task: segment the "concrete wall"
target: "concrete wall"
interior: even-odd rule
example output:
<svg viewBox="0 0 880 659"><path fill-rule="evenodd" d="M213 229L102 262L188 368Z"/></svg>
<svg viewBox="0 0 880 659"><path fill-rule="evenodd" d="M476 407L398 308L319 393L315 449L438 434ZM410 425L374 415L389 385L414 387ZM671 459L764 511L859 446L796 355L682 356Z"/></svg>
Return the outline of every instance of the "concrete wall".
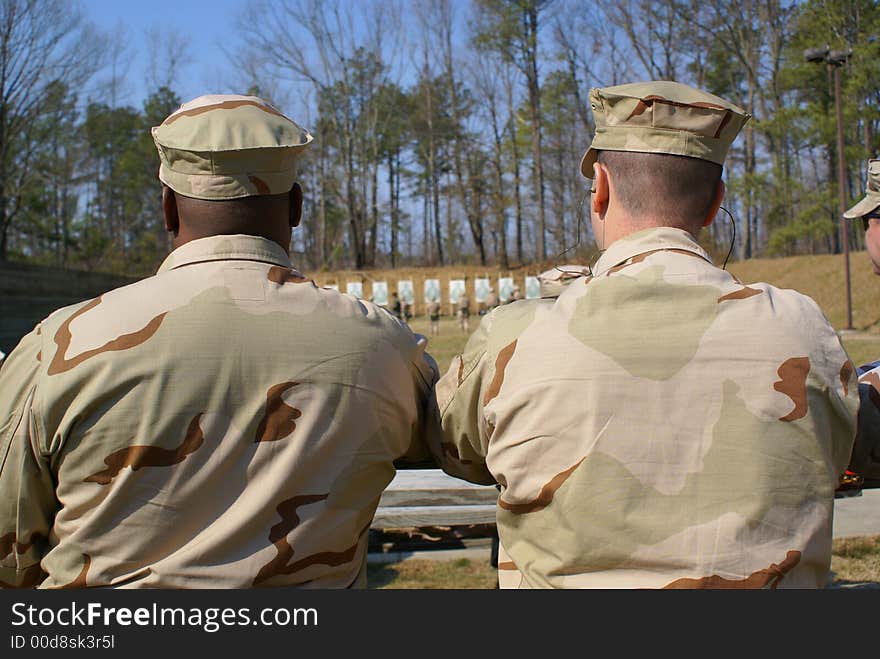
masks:
<svg viewBox="0 0 880 659"><path fill-rule="evenodd" d="M66 270L12 262L0 262L0 350L7 353L41 320L58 308L96 297L109 290L130 283L136 280L108 274Z"/></svg>

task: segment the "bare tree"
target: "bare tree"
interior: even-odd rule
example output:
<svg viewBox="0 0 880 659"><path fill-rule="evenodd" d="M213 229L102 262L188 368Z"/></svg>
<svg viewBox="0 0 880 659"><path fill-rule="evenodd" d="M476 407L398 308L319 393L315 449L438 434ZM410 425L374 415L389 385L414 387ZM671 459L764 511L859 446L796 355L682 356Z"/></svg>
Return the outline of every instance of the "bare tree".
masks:
<svg viewBox="0 0 880 659"><path fill-rule="evenodd" d="M505 170L503 159L506 120L502 115L504 91L499 84L505 64L496 57L479 58L474 68L475 90L478 96L479 104L485 114L491 128L492 141L491 156L493 184L491 190L491 206L495 219L495 224L492 232L494 236L499 266L503 269L510 268L507 243L507 209L506 186L504 178Z"/></svg>
<svg viewBox="0 0 880 659"><path fill-rule="evenodd" d="M359 13L347 4L317 0L280 0L276 2L259 2L240 24L246 46L251 52L261 54L255 61L263 65L269 77L312 85L318 98L319 114L329 121L332 134L338 142L337 152L343 185L338 191L347 213L350 246L356 267L371 265L375 258L378 227L377 193L379 157L377 95L385 76L384 39L393 40L394 10L386 1L359 5Z"/></svg>
<svg viewBox="0 0 880 659"><path fill-rule="evenodd" d="M592 133L594 127L589 111L588 92L582 86L585 81L588 88L591 82L601 80L601 75L596 69L596 63L603 61L595 57L597 45L603 42L598 39L598 32L591 19L575 13L573 21L570 15L565 20L558 18L555 22L553 32L559 57L564 62L569 76L576 84L574 91L576 98L577 116L583 127L588 133ZM584 55L581 44L585 41L594 43L594 48L589 57Z"/></svg>
<svg viewBox="0 0 880 659"><path fill-rule="evenodd" d="M526 123L520 116L516 110L516 97L512 72L509 68L502 72L502 82L504 89L508 115L506 126L511 153L511 164L513 176L513 190L515 205L515 239L517 260L521 264L525 262L524 247L524 216L521 192L521 162L519 145L518 141L520 124Z"/></svg>
<svg viewBox="0 0 880 659"><path fill-rule="evenodd" d="M706 2L691 0L690 4L681 6L679 12L690 34L703 37L703 44L710 43L728 58L731 65L724 67L727 74L724 93L758 119L745 126L743 153L744 183L742 193L745 218L741 254L743 258L751 258L757 250L757 238L761 232L759 207L761 196L755 186L758 163L758 139L760 130L767 143L782 190L782 199L789 196L790 169L788 163L788 141L784 135L774 135L773 130L759 129L758 122L770 120L785 107L780 80L791 8L776 0L710 0Z"/></svg>
<svg viewBox="0 0 880 659"><path fill-rule="evenodd" d="M191 49L185 35L177 29L166 27L153 26L145 32L145 38L150 47L151 56L146 77L146 81L152 91L163 87L169 89L176 89L181 70L188 66L191 59Z"/></svg>
<svg viewBox="0 0 880 659"><path fill-rule="evenodd" d="M677 80L681 75L685 58L681 46L683 35L683 22L678 8L679 0L624 0L619 2L603 4L601 8L609 22L618 27L626 37L631 51L649 78L654 79Z"/></svg>
<svg viewBox="0 0 880 659"><path fill-rule="evenodd" d="M476 152L478 146L471 137L466 125L470 114L470 103L462 84L462 75L458 72L465 67L454 56L453 34L455 29L455 19L453 5L449 0L429 0L420 6L421 22L425 28L427 41L432 51L438 53L442 64L442 78L447 89L448 108L454 133L448 142L451 153L454 178L451 186L466 219L473 243L481 264L486 264L487 258L481 209L482 181L476 170L481 159ZM447 230L447 240L454 240L452 231Z"/></svg>
<svg viewBox="0 0 880 659"><path fill-rule="evenodd" d="M539 64L539 33L546 10L551 6L553 0L478 0L479 11L476 42L479 48L499 51L509 61L515 64L525 78L527 88L531 128L535 192L538 213L537 258L542 261L547 257L546 242L545 191L542 146L542 121Z"/></svg>

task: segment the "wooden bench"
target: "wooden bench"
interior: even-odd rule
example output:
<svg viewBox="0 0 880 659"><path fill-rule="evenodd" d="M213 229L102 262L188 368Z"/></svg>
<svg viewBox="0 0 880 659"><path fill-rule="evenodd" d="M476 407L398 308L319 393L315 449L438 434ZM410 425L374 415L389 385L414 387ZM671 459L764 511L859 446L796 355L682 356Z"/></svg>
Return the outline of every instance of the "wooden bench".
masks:
<svg viewBox="0 0 880 659"><path fill-rule="evenodd" d="M375 549L383 541L405 542L410 548L420 546L425 549L451 547L467 538L492 538L491 564L497 566L496 504L498 495L497 487L477 485L449 476L440 470L431 468L407 469L401 468L383 494L371 526L371 543Z"/></svg>

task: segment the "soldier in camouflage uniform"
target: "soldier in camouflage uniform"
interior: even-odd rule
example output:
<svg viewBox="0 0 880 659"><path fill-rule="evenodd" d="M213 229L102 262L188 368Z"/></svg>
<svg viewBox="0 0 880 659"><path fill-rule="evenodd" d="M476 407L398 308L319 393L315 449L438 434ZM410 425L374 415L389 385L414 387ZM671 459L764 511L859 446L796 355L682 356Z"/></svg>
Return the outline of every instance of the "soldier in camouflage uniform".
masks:
<svg viewBox="0 0 880 659"><path fill-rule="evenodd" d="M742 109L714 96L675 82L648 82L591 90L590 98L597 133L582 162L582 172L595 180L591 202L594 233L603 251L590 276L572 280L556 298L514 302L489 313L436 387L444 435L434 450L445 472L480 484L498 483L499 579L501 587L696 588L823 587L829 578L834 490L850 456L858 406L855 370L831 325L811 298L762 283L746 285L715 265L695 237L713 218L723 197L722 166L728 147L749 117Z"/></svg>
<svg viewBox="0 0 880 659"><path fill-rule="evenodd" d="M563 264L542 272L537 276L539 283L539 289L542 297L557 297L571 281L590 274L590 267L574 264Z"/></svg>
<svg viewBox="0 0 880 659"><path fill-rule="evenodd" d="M227 95L200 97L182 106L152 132L159 153L165 220L175 247L155 276L51 314L20 342L0 369L0 580L3 586L82 587L245 588L255 586L351 587L364 585L368 532L382 489L393 479L395 458L422 460L428 456L423 436L426 402L437 373L423 340L377 305L317 285L292 268L288 252L291 230L300 220L302 193L295 181L297 161L313 137L260 97Z"/></svg>
<svg viewBox="0 0 880 659"><path fill-rule="evenodd" d="M875 486L880 486L880 360L858 367L860 397L862 402L858 420L859 427L850 465L851 473L857 490L865 483ZM872 159L868 161L868 172L865 197L843 213L846 220L861 220L865 234L866 245L874 273L880 275L880 159Z"/></svg>
<svg viewBox="0 0 880 659"><path fill-rule="evenodd" d="M459 296L456 305L457 309L456 314L459 320L459 327L462 332L469 332L470 304L469 297L465 291L462 291Z"/></svg>
<svg viewBox="0 0 880 659"><path fill-rule="evenodd" d="M486 299L484 313L487 313L494 309L498 307L500 303L499 297L493 286L490 286L488 295Z"/></svg>
<svg viewBox="0 0 880 659"><path fill-rule="evenodd" d="M872 159L868 161L868 172L865 197L843 213L844 218L852 220L861 219L865 233L867 250L871 259L874 273L880 275L880 159Z"/></svg>

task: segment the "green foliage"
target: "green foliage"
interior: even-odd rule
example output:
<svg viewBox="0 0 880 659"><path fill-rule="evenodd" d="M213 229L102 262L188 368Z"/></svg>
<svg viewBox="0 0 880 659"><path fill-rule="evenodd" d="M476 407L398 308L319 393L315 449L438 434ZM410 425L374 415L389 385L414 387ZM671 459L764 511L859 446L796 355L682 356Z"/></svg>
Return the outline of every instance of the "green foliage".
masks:
<svg viewBox="0 0 880 659"><path fill-rule="evenodd" d="M853 201L862 194L864 163L868 157L877 157L880 147L880 134L877 129L880 121L880 67L876 66L880 58L880 5L872 0L810 0L799 5L792 17L791 35L786 48L782 83L794 99L792 110L775 119L778 133L786 129L809 149L821 149L817 156L826 158L828 172L833 174L822 178L819 186L828 195L837 195L837 126L833 70L824 64L804 61L805 49L828 47L833 51L852 51L852 55L840 69L842 123L844 135L844 158L848 177L844 184L848 200ZM810 216L810 199L801 215Z"/></svg>
<svg viewBox="0 0 880 659"><path fill-rule="evenodd" d="M105 103L89 102L83 113L77 109L79 96L57 80L46 96L43 113L28 126L31 175L22 189L22 215L15 227L16 251L33 261L65 267L94 269L136 276L153 272L168 250L160 209L160 185L157 178L158 159L149 128L158 124L180 104L179 98L170 90L163 87L146 99L142 111L129 107L111 107Z"/></svg>
<svg viewBox="0 0 880 659"><path fill-rule="evenodd" d="M774 229L770 236L768 244L768 254L778 256L789 256L801 252L805 246L811 253L816 251L810 247L832 235L839 228L832 220L833 214L831 210L834 206L834 201L829 190L802 191L799 210L791 222Z"/></svg>

